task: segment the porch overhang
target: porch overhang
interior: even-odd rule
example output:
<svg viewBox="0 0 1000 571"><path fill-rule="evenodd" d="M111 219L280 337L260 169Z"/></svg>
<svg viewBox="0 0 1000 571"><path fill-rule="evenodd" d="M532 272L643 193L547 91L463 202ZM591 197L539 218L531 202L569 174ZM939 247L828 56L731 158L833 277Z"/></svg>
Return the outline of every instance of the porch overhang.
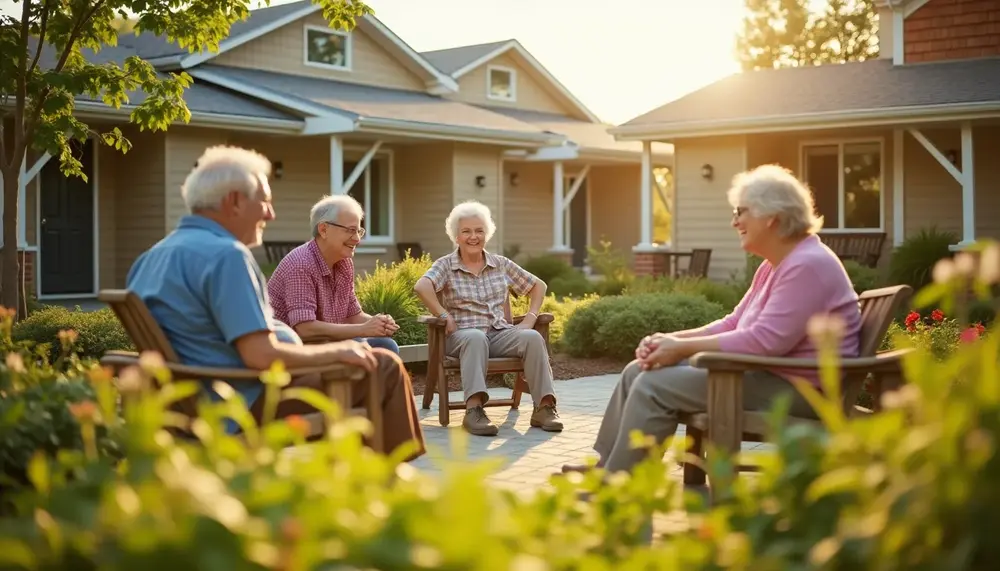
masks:
<svg viewBox="0 0 1000 571"><path fill-rule="evenodd" d="M1000 100L979 102L867 109L722 119L716 120L625 125L608 129L618 141L661 141L701 137L743 135L750 134L898 125L990 118L1000 117Z"/></svg>

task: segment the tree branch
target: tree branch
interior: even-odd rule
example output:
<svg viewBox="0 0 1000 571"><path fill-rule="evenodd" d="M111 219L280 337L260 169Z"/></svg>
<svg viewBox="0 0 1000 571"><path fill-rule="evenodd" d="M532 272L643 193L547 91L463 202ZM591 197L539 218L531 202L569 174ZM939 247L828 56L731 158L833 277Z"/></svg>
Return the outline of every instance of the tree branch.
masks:
<svg viewBox="0 0 1000 571"><path fill-rule="evenodd" d="M15 111L14 120L14 154L24 147L24 113L27 95L27 80L25 72L27 67L27 50L29 35L29 23L31 0L23 0L18 61L18 75L16 79Z"/></svg>
<svg viewBox="0 0 1000 571"><path fill-rule="evenodd" d="M43 6L40 25L39 40L35 55L31 65L28 69L27 75L31 75L36 68L42 52L44 48L49 8L48 5L48 0L43 0Z"/></svg>
<svg viewBox="0 0 1000 571"><path fill-rule="evenodd" d="M68 37L62 53L53 70L59 72L62 70L80 34L85 23L89 20L106 0L98 0L74 25ZM30 141L41 113L43 104L49 93L49 87L47 84L43 89L36 103L36 107L30 122L23 126L25 140Z"/></svg>

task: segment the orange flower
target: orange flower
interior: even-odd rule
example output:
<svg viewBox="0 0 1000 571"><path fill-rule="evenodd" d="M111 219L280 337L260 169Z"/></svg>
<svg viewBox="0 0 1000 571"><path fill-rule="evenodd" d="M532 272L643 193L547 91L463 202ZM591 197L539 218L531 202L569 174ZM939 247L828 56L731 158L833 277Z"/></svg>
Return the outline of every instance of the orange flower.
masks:
<svg viewBox="0 0 1000 571"><path fill-rule="evenodd" d="M69 405L69 409L72 415L80 421L92 421L96 419L98 411L95 403L88 400L75 403Z"/></svg>
<svg viewBox="0 0 1000 571"><path fill-rule="evenodd" d="M26 370L22 356L18 353L11 352L6 355L6 364L7 368L16 373L24 373Z"/></svg>
<svg viewBox="0 0 1000 571"><path fill-rule="evenodd" d="M309 436L310 427L310 423L301 416L297 415L290 415L285 420L286 424L296 433L304 437Z"/></svg>

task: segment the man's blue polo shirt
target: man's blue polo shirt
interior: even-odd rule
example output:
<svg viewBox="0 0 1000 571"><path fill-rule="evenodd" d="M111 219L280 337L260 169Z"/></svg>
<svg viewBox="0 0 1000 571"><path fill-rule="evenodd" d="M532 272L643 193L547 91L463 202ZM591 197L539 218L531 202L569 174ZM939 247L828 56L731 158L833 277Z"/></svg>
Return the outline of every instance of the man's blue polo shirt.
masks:
<svg viewBox="0 0 1000 571"><path fill-rule="evenodd" d="M143 299L183 363L191 365L242 368L244 364L234 344L239 337L258 331L282 329L274 320L267 294L265 278L248 247L219 224L203 216L189 215L181 219L176 229L138 258L128 273L125 287ZM231 383L250 405L262 394L262 383L241 381ZM281 340L301 343L292 332ZM216 401L219 396L208 387L207 393ZM231 422L230 431L236 426Z"/></svg>

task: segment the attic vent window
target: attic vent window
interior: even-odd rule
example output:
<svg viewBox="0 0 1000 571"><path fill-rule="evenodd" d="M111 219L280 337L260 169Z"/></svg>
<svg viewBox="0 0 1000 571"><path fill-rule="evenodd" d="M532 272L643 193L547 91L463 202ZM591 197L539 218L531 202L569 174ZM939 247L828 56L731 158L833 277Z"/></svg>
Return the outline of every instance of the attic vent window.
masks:
<svg viewBox="0 0 1000 571"><path fill-rule="evenodd" d="M345 32L317 26L305 26L304 50L305 64L309 66L340 70L351 70L351 39L349 34Z"/></svg>
<svg viewBox="0 0 1000 571"><path fill-rule="evenodd" d="M515 70L507 67L497 66L488 66L487 71L487 95L489 99L512 102L516 100L516 77Z"/></svg>

